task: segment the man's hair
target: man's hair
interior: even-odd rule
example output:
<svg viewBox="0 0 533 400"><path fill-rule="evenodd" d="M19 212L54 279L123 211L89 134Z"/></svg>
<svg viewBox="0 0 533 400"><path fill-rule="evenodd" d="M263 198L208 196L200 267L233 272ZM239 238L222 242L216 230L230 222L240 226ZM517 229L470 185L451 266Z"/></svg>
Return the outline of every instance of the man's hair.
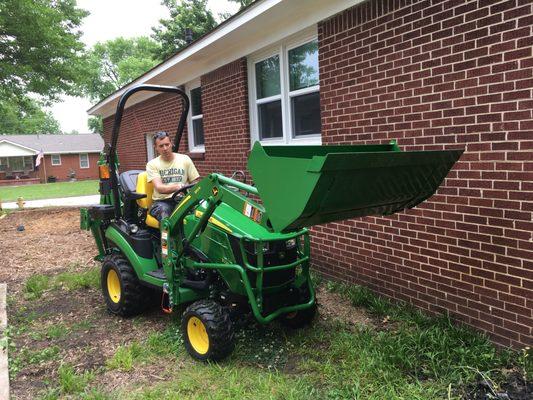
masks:
<svg viewBox="0 0 533 400"><path fill-rule="evenodd" d="M168 137L169 137L169 134L165 131L158 131L154 136L154 143L158 140Z"/></svg>

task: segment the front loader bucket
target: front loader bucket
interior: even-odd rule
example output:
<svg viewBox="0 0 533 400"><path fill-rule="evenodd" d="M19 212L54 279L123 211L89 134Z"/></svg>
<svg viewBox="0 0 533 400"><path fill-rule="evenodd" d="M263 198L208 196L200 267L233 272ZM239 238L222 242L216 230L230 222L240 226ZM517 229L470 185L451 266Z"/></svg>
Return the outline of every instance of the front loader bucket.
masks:
<svg viewBox="0 0 533 400"><path fill-rule="evenodd" d="M370 215L387 215L413 207L433 195L464 150L436 151L401 151L395 143L383 145L292 146L273 146L263 147L256 141L249 158L248 166L273 228L276 232L286 232L323 223Z"/></svg>

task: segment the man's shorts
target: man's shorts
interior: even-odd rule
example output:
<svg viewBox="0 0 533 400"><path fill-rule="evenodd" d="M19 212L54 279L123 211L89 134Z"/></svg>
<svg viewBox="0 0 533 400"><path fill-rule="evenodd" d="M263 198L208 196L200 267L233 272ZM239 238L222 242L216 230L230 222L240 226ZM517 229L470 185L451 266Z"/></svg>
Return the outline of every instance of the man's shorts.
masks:
<svg viewBox="0 0 533 400"><path fill-rule="evenodd" d="M163 200L158 200L153 203L150 209L149 213L160 222L164 218L166 218L170 216L174 210L175 206L177 205L176 202L171 199L167 199Z"/></svg>

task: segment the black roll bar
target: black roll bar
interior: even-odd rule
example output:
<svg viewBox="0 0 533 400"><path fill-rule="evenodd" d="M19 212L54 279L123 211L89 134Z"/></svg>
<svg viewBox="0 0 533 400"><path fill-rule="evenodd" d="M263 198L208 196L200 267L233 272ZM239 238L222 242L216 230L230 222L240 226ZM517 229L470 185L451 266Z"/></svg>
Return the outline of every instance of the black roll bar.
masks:
<svg viewBox="0 0 533 400"><path fill-rule="evenodd" d="M110 143L107 154L107 160L110 170L110 176L113 193L115 219L119 219L121 215L120 208L120 203L118 185L118 180L115 161L116 159L116 148L125 105L130 96L140 91L150 91L172 93L179 95L182 99L182 109L173 147L173 152L177 152L181 139L185 125L190 105L189 99L185 92L177 87L172 86L150 85L139 85L125 91L120 98L117 107L114 120L114 124Z"/></svg>

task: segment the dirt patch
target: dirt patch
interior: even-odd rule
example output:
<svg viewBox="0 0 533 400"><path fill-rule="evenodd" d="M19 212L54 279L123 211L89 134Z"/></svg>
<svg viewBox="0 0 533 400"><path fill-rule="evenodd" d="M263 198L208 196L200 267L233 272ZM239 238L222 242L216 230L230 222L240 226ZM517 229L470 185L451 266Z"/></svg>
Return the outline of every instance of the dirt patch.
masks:
<svg viewBox="0 0 533 400"><path fill-rule="evenodd" d="M143 341L150 333L163 331L168 325L170 317L156 310L151 310L136 319L123 319L109 314L105 307L100 291L96 289L85 289L72 292L57 291L46 293L40 300L31 302L27 301L17 302L15 306L24 310L24 314L11 309L15 327L20 326L25 315L36 315L35 319L28 324L28 329L15 336L13 340L15 348L12 358L23 357L23 349L29 349L33 354L38 353L47 348L58 348L58 355L49 361L36 364L24 363L11 382L12 397L22 399L33 398L44 389L43 382L56 381L57 371L61 363L73 366L77 372L94 371L101 367L105 366L106 360L112 357L120 345ZM64 327L65 331L60 337L51 337L45 334L52 327Z"/></svg>
<svg viewBox="0 0 533 400"><path fill-rule="evenodd" d="M44 209L24 210L11 213L4 218L0 220L0 266L0 282L8 282L8 291L13 291L30 276L36 274L50 274L66 268L83 269L97 265L92 259L96 254L96 247L93 239L89 232L80 230L79 225L79 208L64 208L58 209L48 208ZM24 230L17 230L18 226L23 226Z"/></svg>
<svg viewBox="0 0 533 400"><path fill-rule="evenodd" d="M505 381L501 384L499 388L484 380L478 382L467 386L465 395L463 396L463 400L486 400L490 399L503 400L531 400L533 397L533 382L526 382L522 374L515 371L512 371L506 375Z"/></svg>
<svg viewBox="0 0 533 400"><path fill-rule="evenodd" d="M98 376L93 383L94 386L105 386L106 390L110 392L130 387L134 384L138 387L143 387L145 383L149 386L172 379L177 370L181 369L186 364L182 363L177 363L173 360L162 359L156 364L138 365L132 370L127 372L119 371L107 371L103 374Z"/></svg>
<svg viewBox="0 0 533 400"><path fill-rule="evenodd" d="M319 304L319 313L321 318L337 320L354 326L359 325L366 325L373 326L373 321L363 309L357 308L352 306L349 300L336 293L326 291L322 288L317 288L317 297Z"/></svg>

